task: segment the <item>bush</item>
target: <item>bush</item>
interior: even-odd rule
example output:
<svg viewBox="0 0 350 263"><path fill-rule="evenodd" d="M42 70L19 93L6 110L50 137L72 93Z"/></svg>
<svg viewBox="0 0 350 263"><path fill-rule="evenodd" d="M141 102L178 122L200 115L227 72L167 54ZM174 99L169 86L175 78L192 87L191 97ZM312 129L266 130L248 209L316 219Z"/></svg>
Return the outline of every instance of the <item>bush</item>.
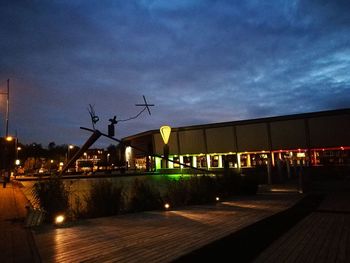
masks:
<svg viewBox="0 0 350 263"><path fill-rule="evenodd" d="M204 176L194 176L190 178L187 182L189 194L189 197L188 204L201 204L205 203L212 202L215 200L215 196L217 195L217 187L215 178L211 177L207 175L202 175Z"/></svg>
<svg viewBox="0 0 350 263"><path fill-rule="evenodd" d="M258 189L258 181L256 177L257 176L247 175L245 176L241 176L240 181L240 189L239 194L248 195L253 195L257 193Z"/></svg>
<svg viewBox="0 0 350 263"><path fill-rule="evenodd" d="M228 197L239 193L240 183L240 176L233 172L229 172L231 173L226 173L222 175L218 175L217 178L217 183L218 193L223 197Z"/></svg>
<svg viewBox="0 0 350 263"><path fill-rule="evenodd" d="M217 177L219 178L217 179L218 187L218 192L219 192L221 196L227 197L235 195L244 195L248 194L250 195L255 194L257 193L259 181L258 182L259 175L253 174L246 175L234 173L228 173Z"/></svg>
<svg viewBox="0 0 350 263"><path fill-rule="evenodd" d="M217 194L217 186L215 178L205 175L201 176L192 176L189 178L183 178L183 177L176 181L170 181L167 186L167 192L164 198L166 201L171 203L173 207L175 207L193 204L202 204L214 201Z"/></svg>
<svg viewBox="0 0 350 263"><path fill-rule="evenodd" d="M48 222L52 222L57 214L62 213L67 213L69 206L69 194L62 181L59 177L51 176L49 180L36 182L33 186L32 190L32 194L34 198L35 203L46 212L45 221Z"/></svg>
<svg viewBox="0 0 350 263"><path fill-rule="evenodd" d="M89 217L98 217L109 216L119 214L124 207L123 186L114 185L110 180L103 179L92 183L90 188L89 193L85 198L86 206L86 215Z"/></svg>
<svg viewBox="0 0 350 263"><path fill-rule="evenodd" d="M190 197L189 196L189 190L188 192L186 181L190 179L181 177L179 180L173 180L168 182L166 188L166 193L164 197L165 201L170 203L174 207L183 206L187 204Z"/></svg>
<svg viewBox="0 0 350 263"><path fill-rule="evenodd" d="M163 202L159 191L152 187L148 184L140 180L136 179L135 179L131 187L129 195L129 204L128 202L129 210L130 212L134 212L152 210L156 210L161 208Z"/></svg>

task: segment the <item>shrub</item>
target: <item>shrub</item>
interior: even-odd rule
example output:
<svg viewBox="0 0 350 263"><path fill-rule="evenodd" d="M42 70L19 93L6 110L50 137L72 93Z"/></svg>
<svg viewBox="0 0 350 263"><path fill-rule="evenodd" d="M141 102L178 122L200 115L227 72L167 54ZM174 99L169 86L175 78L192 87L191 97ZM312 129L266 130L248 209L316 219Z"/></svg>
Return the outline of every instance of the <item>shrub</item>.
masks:
<svg viewBox="0 0 350 263"><path fill-rule="evenodd" d="M152 210L160 209L162 206L162 199L159 191L148 184L140 180L136 179L135 179L131 187L129 195L129 204L128 202L129 210L130 212L134 212Z"/></svg>
<svg viewBox="0 0 350 263"><path fill-rule="evenodd" d="M86 215L90 217L96 217L109 216L119 214L124 207L123 187L114 184L108 180L104 179L98 181L92 182L89 192L87 196L85 196L86 208Z"/></svg>
<svg viewBox="0 0 350 263"><path fill-rule="evenodd" d="M217 187L215 178L211 177L207 175L202 175L204 176L194 176L192 177L187 181L189 196L188 204L201 204L210 202L214 201L215 197L217 194Z"/></svg>
<svg viewBox="0 0 350 263"><path fill-rule="evenodd" d="M74 220L75 219L83 218L87 216L86 211L86 205L84 201L84 198L82 198L78 195L72 196L72 193L70 192L72 202L71 205L70 210L72 219Z"/></svg>
<svg viewBox="0 0 350 263"><path fill-rule="evenodd" d="M186 178L186 179L182 177L178 180L173 180L168 182L166 186L166 195L165 193L164 199L168 202L170 202L173 207L183 206L187 204L190 197L189 196L188 185L187 187L186 181L190 179Z"/></svg>
<svg viewBox="0 0 350 263"><path fill-rule="evenodd" d="M247 195L245 194L251 195L257 193L260 175L258 174L250 174L246 175L232 172L217 176L218 191L221 196L229 197L235 195Z"/></svg>
<svg viewBox="0 0 350 263"><path fill-rule="evenodd" d="M219 196L228 197L239 193L240 183L239 177L236 173L232 172L228 173L226 173L222 175L218 175L217 178L217 183L218 193L221 195Z"/></svg>
<svg viewBox="0 0 350 263"><path fill-rule="evenodd" d="M69 200L68 198L69 194L62 181L59 177L51 176L49 180L36 182L33 186L32 190L32 194L35 202L41 208L45 210L46 214L45 221L48 222L52 222L57 214L62 213L67 213L69 206Z"/></svg>
<svg viewBox="0 0 350 263"><path fill-rule="evenodd" d="M192 176L189 178L181 178L176 181L170 181L167 186L167 192L164 198L166 201L171 203L173 207L175 207L193 204L201 204L205 203L212 202L217 194L217 186L215 178L210 176L204 175L202 176Z"/></svg>
<svg viewBox="0 0 350 263"><path fill-rule="evenodd" d="M239 194L248 195L253 195L257 193L258 187L258 181L255 175L247 175L245 176L241 176L240 181L240 189Z"/></svg>

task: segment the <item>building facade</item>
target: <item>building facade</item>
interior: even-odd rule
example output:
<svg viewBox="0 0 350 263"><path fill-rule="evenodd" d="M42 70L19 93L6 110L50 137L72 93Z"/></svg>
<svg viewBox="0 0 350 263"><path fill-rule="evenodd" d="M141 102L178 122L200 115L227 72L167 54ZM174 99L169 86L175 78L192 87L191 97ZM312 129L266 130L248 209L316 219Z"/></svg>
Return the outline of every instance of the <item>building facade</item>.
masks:
<svg viewBox="0 0 350 263"><path fill-rule="evenodd" d="M166 163L162 159L164 144L159 130L153 130L123 138L123 144L125 148L125 159L129 169L152 171L163 169L184 169L188 166L210 170L222 169L226 166L230 168L244 168L268 165L276 166L287 162L291 164L318 166L319 165L350 165L350 109L335 110L256 119L219 123L173 128L169 140L169 159L176 161Z"/></svg>

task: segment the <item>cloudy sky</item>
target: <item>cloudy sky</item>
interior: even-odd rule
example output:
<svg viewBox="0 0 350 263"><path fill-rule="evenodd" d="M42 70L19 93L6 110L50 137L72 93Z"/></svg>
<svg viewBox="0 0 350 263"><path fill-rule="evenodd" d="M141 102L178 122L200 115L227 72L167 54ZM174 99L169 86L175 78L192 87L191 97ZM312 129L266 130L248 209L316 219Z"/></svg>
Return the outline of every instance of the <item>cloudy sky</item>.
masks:
<svg viewBox="0 0 350 263"><path fill-rule="evenodd" d="M10 132L17 135L22 143L38 142L46 146L48 142L81 144L90 135L78 127L91 127L88 105L92 104L100 120L96 127L102 131L107 131L108 119L116 115L119 120L136 115L141 109L134 105L143 102L142 94L154 105L151 117L144 112L138 119L117 124L117 138L157 128L166 123L174 127L290 114L350 107L350 0L273 0L269 1L249 0L177 0L102 1L74 0L8 0L0 2L0 92L6 92L6 80L10 78ZM6 96L0 95L0 119L1 137L5 132Z"/></svg>

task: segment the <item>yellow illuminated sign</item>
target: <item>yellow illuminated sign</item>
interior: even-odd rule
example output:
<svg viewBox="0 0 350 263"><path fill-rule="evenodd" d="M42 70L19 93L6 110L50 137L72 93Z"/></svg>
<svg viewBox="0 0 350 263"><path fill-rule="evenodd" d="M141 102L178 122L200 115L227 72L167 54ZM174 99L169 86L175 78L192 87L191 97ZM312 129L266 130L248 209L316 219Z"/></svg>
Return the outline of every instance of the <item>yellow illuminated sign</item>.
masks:
<svg viewBox="0 0 350 263"><path fill-rule="evenodd" d="M170 138L171 128L170 126L163 126L160 128L160 132L162 137L165 144L168 144L169 138Z"/></svg>

